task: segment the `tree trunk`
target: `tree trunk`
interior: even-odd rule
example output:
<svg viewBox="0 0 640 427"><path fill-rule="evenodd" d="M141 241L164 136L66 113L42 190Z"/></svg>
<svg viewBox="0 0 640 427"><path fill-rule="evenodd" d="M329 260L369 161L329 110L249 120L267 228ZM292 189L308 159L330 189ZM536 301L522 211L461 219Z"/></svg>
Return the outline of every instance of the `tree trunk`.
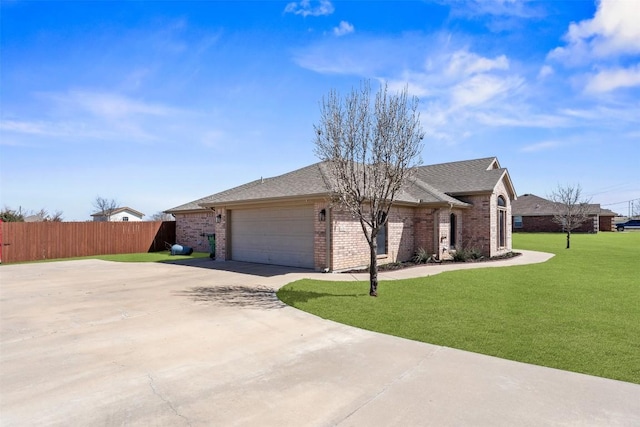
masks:
<svg viewBox="0 0 640 427"><path fill-rule="evenodd" d="M377 298L378 276L377 253L377 244L375 236L370 244L370 264L369 268L370 280L370 290L369 295Z"/></svg>
<svg viewBox="0 0 640 427"><path fill-rule="evenodd" d="M566 249L570 249L570 232L567 232L567 240Z"/></svg>

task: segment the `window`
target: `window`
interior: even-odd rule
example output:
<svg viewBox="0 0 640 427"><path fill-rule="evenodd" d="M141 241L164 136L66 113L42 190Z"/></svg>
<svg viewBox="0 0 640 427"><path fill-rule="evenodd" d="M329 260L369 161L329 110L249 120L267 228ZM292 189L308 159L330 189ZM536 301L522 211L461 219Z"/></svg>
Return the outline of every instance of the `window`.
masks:
<svg viewBox="0 0 640 427"><path fill-rule="evenodd" d="M513 219L514 223L513 224L514 228L523 228L523 221L522 216L514 216Z"/></svg>
<svg viewBox="0 0 640 427"><path fill-rule="evenodd" d="M498 206L498 210L497 214L498 218L498 247L505 247L506 245L506 202L503 196L498 196L497 204Z"/></svg>
<svg viewBox="0 0 640 427"><path fill-rule="evenodd" d="M129 217L127 216L123 216L122 219L122 221L126 222L129 221Z"/></svg>
<svg viewBox="0 0 640 427"><path fill-rule="evenodd" d="M450 238L449 237L450 243L450 248L455 249L457 242L457 231L456 216L453 212L450 215L450 228L449 232Z"/></svg>
<svg viewBox="0 0 640 427"><path fill-rule="evenodd" d="M388 222L386 222L386 217L382 212L378 219L378 223L381 224L384 222L384 225L379 228L378 233L376 237L377 249L377 255L383 255L387 254L387 234Z"/></svg>

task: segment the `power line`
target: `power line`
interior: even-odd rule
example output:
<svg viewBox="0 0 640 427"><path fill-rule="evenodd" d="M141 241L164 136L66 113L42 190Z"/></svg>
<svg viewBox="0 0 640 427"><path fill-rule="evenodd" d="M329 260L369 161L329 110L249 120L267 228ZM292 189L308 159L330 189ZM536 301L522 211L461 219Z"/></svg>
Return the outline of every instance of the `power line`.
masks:
<svg viewBox="0 0 640 427"><path fill-rule="evenodd" d="M628 203L637 201L640 202L640 199L629 199L631 200L620 201L622 202L611 203L601 204L601 206L609 206L623 204L628 204Z"/></svg>

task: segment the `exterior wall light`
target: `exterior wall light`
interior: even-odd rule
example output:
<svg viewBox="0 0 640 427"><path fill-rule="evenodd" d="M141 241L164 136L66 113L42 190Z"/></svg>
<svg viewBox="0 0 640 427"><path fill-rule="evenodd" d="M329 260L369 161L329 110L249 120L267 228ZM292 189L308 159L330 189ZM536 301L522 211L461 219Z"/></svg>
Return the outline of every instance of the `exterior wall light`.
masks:
<svg viewBox="0 0 640 427"><path fill-rule="evenodd" d="M218 214L215 219L216 224L217 223L220 223L222 218L221 214Z"/></svg>
<svg viewBox="0 0 640 427"><path fill-rule="evenodd" d="M325 209L321 209L319 213L319 220L320 222L324 222L326 219L326 211Z"/></svg>

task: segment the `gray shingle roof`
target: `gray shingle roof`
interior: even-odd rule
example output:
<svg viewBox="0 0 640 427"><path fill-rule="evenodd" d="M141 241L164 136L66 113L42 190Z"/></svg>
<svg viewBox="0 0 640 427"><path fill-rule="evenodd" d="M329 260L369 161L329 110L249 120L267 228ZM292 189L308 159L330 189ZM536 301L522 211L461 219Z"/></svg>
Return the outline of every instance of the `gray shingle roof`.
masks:
<svg viewBox="0 0 640 427"><path fill-rule="evenodd" d="M493 190L506 171L504 168L500 168L496 158L494 157L485 158L432 165L419 167L417 173L417 177L421 180L428 183L441 191L451 195L489 192Z"/></svg>
<svg viewBox="0 0 640 427"><path fill-rule="evenodd" d="M186 203L164 211L166 213L174 213L181 212L192 211L207 210L198 204L202 202L202 201L206 199L211 196L207 196L202 198Z"/></svg>
<svg viewBox="0 0 640 427"><path fill-rule="evenodd" d="M556 211L554 202L532 194L527 194L520 196L512 202L512 215L517 216L552 216ZM589 208L588 211L590 215L598 214L604 216L615 216L615 213L607 209L602 209L599 204L588 204Z"/></svg>
<svg viewBox="0 0 640 427"><path fill-rule="evenodd" d="M491 192L506 173L506 169L499 168L496 158L488 158L418 167L414 179L406 184L396 198L397 202L416 204L452 204L458 206L469 206L452 196L485 192ZM328 166L321 162L275 177L260 179L188 203L165 211L171 213L221 205L249 202L261 202L280 199L310 197L325 197L330 194Z"/></svg>
<svg viewBox="0 0 640 427"><path fill-rule="evenodd" d="M262 178L248 183L204 198L200 203L210 205L218 203L228 203L274 199L292 197L319 196L328 194L329 188L326 183L327 174L326 167L323 163L317 163L279 176L268 178Z"/></svg>

